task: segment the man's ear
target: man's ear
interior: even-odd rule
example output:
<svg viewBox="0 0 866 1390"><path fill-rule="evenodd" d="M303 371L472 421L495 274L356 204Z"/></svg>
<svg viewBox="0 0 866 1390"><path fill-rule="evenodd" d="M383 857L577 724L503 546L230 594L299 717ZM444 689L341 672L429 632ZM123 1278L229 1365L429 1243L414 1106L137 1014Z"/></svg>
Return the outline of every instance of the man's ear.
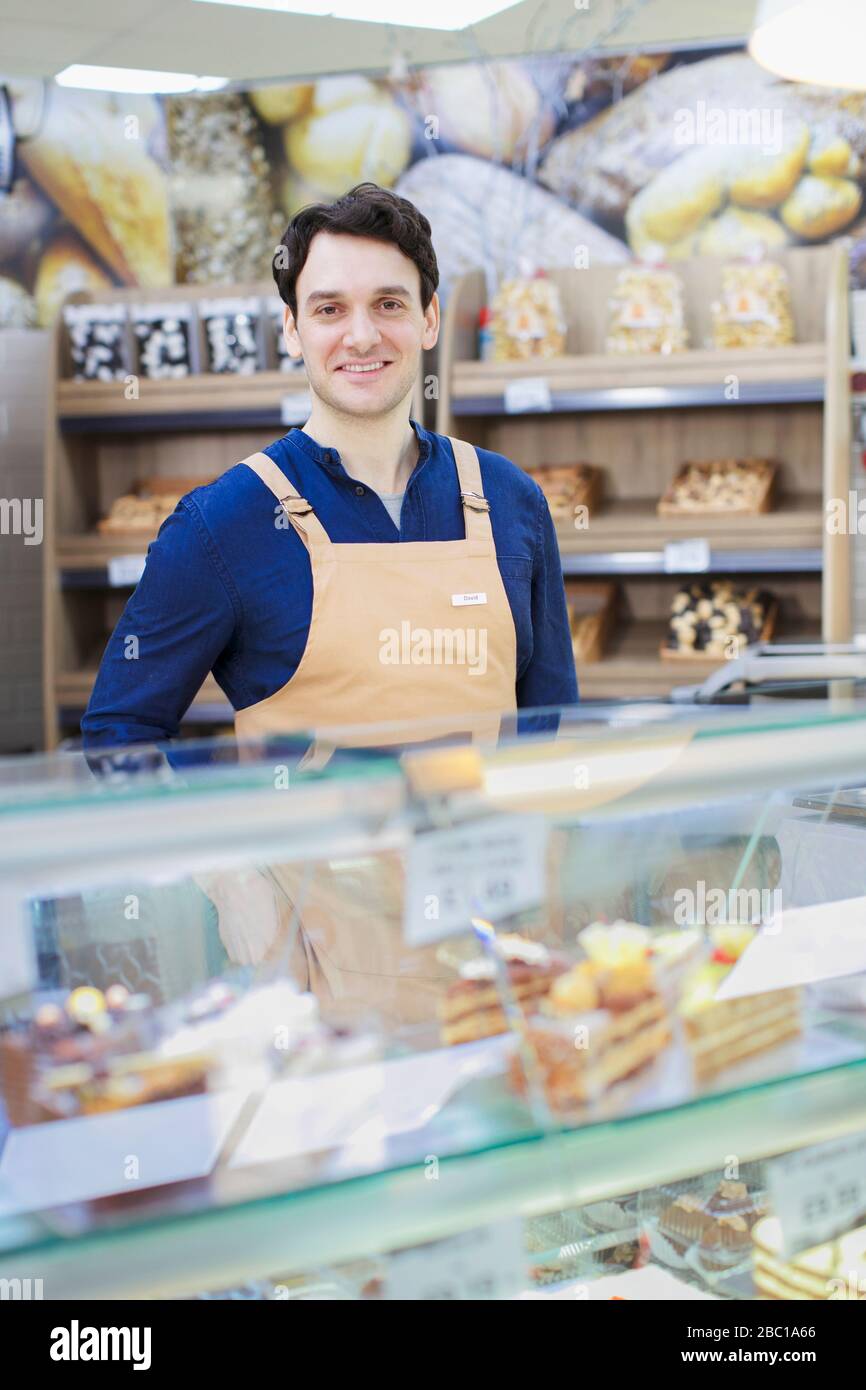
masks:
<svg viewBox="0 0 866 1390"><path fill-rule="evenodd" d="M429 305L424 313L425 325L422 337L422 348L428 350L434 346L438 339L440 327L440 305L438 293L434 292Z"/></svg>
<svg viewBox="0 0 866 1390"><path fill-rule="evenodd" d="M290 356L294 358L300 358L303 354L295 320L290 307L286 305L284 311L284 322L283 329L285 342Z"/></svg>

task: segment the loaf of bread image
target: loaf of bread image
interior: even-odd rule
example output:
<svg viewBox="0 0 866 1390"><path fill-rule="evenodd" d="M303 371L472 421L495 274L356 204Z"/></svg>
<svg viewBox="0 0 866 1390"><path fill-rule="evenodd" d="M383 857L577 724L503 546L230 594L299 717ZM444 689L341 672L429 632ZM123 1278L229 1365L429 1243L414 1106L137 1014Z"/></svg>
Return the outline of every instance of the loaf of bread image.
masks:
<svg viewBox="0 0 866 1390"><path fill-rule="evenodd" d="M576 248L586 248L590 264L621 263L630 258L626 246L529 180L498 165L468 156L453 154L418 160L399 180L395 190L415 203L430 221L438 259L443 295L454 278L478 266L489 267L499 279L513 275L523 257L542 267L573 266Z"/></svg>
<svg viewBox="0 0 866 1390"><path fill-rule="evenodd" d="M555 124L552 110L543 102L540 92L522 65L516 62L494 62L482 64L470 63L421 69L414 92L413 104L422 122L434 117L436 138L478 157L507 163L526 157L532 145L539 149L551 136Z"/></svg>
<svg viewBox="0 0 866 1390"><path fill-rule="evenodd" d="M309 114L291 121L284 129L285 152L290 166L304 182L322 190L332 198L337 197L359 181L368 180L390 187L408 164L411 145L410 121L407 114L386 90L361 77L323 79L315 84Z"/></svg>
<svg viewBox="0 0 866 1390"><path fill-rule="evenodd" d="M791 239L785 227L775 218L766 213L730 206L705 224L695 238L695 254L732 257L751 254L756 246L761 245L768 251L788 245Z"/></svg>
<svg viewBox="0 0 866 1390"><path fill-rule="evenodd" d="M681 113L720 110L727 113L763 114L772 136L777 135L776 112L781 123L783 149L791 122L846 140L851 153L866 164L866 93L852 93L786 82L761 68L745 53L735 53L670 68L653 78L585 124L554 139L542 162L538 178L544 185L612 230L618 230L634 197L686 151ZM714 147L708 143L694 147L710 155ZM774 137L769 148L776 149L778 141Z"/></svg>
<svg viewBox="0 0 866 1390"><path fill-rule="evenodd" d="M41 128L33 138L21 142L18 151L22 166L79 233L84 241L123 284L149 286L168 285L172 278L166 175L147 151L144 139L125 136L123 117L110 115L103 105L88 101L92 94L71 92L58 88L50 91Z"/></svg>
<svg viewBox="0 0 866 1390"><path fill-rule="evenodd" d="M864 195L859 186L850 179L826 176L808 175L801 180L780 210L782 221L796 236L809 240L820 240L839 233L851 223L860 211Z"/></svg>
<svg viewBox="0 0 866 1390"><path fill-rule="evenodd" d="M49 327L53 322L63 302L70 294L85 291L97 296L112 286L112 281L78 236L67 230L53 237L44 248L37 267L34 290L39 326Z"/></svg>

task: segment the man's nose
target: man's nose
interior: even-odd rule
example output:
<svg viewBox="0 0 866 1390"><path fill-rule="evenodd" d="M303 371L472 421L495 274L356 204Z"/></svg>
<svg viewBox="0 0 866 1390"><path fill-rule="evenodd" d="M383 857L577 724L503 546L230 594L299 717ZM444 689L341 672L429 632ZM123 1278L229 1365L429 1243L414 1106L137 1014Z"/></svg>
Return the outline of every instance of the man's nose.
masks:
<svg viewBox="0 0 866 1390"><path fill-rule="evenodd" d="M347 325L344 337L344 345L360 352L366 351L380 341L379 329L367 311L360 308L353 312Z"/></svg>

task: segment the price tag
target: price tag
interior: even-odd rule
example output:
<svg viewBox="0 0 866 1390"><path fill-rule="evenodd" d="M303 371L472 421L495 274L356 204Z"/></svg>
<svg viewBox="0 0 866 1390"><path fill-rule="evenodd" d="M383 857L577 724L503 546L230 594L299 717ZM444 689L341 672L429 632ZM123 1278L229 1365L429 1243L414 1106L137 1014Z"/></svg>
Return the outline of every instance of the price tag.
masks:
<svg viewBox="0 0 866 1390"><path fill-rule="evenodd" d="M782 1225L783 1257L788 1258L810 1247L839 1235L857 1225L859 1220L866 1217L866 1134L861 1134L776 1158L768 1165L769 1191L772 1206Z"/></svg>
<svg viewBox="0 0 866 1390"><path fill-rule="evenodd" d="M23 896L19 896L9 887L4 886L0 891L0 999L11 998L36 988L38 983L38 972L35 946L32 903Z"/></svg>
<svg viewBox="0 0 866 1390"><path fill-rule="evenodd" d="M528 1275L522 1225L519 1220L508 1220L410 1249L394 1252L389 1256L385 1279L385 1298L399 1301L484 1300L507 1299L526 1287Z"/></svg>
<svg viewBox="0 0 866 1390"><path fill-rule="evenodd" d="M285 396L281 399L280 408L281 423L285 425L301 425L309 418L312 408L312 399L309 391L304 391Z"/></svg>
<svg viewBox="0 0 866 1390"><path fill-rule="evenodd" d="M477 914L494 922L543 901L546 889L545 861L549 826L545 817L523 816L490 817L450 830L429 832L414 838L407 855L404 913L404 937L409 946L422 946L470 929L470 916Z"/></svg>
<svg viewBox="0 0 866 1390"><path fill-rule="evenodd" d="M710 548L709 541L705 539L688 539L680 541L670 542L665 545L664 556L664 569L666 573L695 573L707 571L710 567Z"/></svg>
<svg viewBox="0 0 866 1390"><path fill-rule="evenodd" d="M132 554L112 557L108 563L108 582L111 587L126 587L136 585L141 578L145 567L146 555L142 554Z"/></svg>
<svg viewBox="0 0 866 1390"><path fill-rule="evenodd" d="M552 407L550 389L546 379L538 377L516 379L506 383L504 395L504 408L506 413L523 413L533 411L550 411Z"/></svg>

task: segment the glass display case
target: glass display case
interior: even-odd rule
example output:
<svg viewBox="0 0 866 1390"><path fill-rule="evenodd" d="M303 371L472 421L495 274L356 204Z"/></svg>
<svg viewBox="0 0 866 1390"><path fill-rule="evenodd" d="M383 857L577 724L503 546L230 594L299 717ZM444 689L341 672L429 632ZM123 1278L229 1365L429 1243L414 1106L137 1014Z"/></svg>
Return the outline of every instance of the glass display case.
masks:
<svg viewBox="0 0 866 1390"><path fill-rule="evenodd" d="M633 706L519 713L495 743L448 741L428 726L407 727L389 748L292 739L240 746L229 740L3 762L0 776L0 1278L49 1298L831 1298L866 1297L866 858L862 853L866 707L849 701L723 709Z"/></svg>

